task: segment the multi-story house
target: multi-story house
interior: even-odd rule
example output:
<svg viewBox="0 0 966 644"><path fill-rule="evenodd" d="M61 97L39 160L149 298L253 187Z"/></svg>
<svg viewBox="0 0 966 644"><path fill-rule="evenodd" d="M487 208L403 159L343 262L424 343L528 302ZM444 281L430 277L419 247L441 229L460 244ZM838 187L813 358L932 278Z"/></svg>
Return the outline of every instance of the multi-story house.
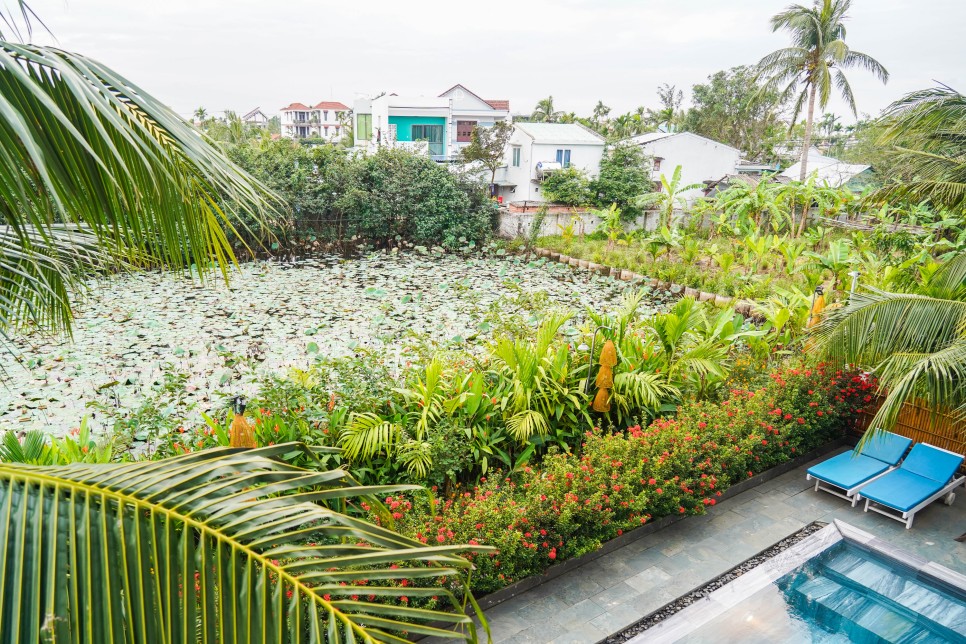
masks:
<svg viewBox="0 0 966 644"><path fill-rule="evenodd" d="M397 147L425 153L437 161L453 160L463 146L470 142L473 127L491 127L497 121L509 120L509 102L504 100L483 100L459 84L436 97L407 97L390 94L373 99L359 99L353 105L353 123L356 146L363 149L375 149L379 147Z"/></svg>
<svg viewBox="0 0 966 644"><path fill-rule="evenodd" d="M344 134L349 108L340 102L330 101L323 101L311 107L298 102L289 105L281 110L281 135L290 138L319 138L331 142L340 141Z"/></svg>

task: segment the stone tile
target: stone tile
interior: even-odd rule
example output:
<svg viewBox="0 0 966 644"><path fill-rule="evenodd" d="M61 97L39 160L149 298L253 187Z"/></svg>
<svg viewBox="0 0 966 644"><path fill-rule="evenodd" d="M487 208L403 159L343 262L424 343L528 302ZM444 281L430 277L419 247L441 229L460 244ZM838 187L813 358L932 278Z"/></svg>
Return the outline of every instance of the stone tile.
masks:
<svg viewBox="0 0 966 644"><path fill-rule="evenodd" d="M548 621L561 612L567 609L567 605L555 596L541 598L525 606L513 614L516 616L525 620L529 623L539 623L544 621Z"/></svg>
<svg viewBox="0 0 966 644"><path fill-rule="evenodd" d="M641 592L624 581L623 581L591 597L590 600L605 610L610 610L620 605L633 600Z"/></svg>
<svg viewBox="0 0 966 644"><path fill-rule="evenodd" d="M628 567L632 575L638 572L646 570L666 560L667 557L658 548L653 548L631 556L624 560L625 565Z"/></svg>
<svg viewBox="0 0 966 644"><path fill-rule="evenodd" d="M621 630L632 624L642 618L646 614L639 606L621 605L590 620L590 624L609 633L613 633Z"/></svg>
<svg viewBox="0 0 966 644"><path fill-rule="evenodd" d="M564 627L558 624L536 622L528 628L518 632L506 639L498 641L495 637L493 642L503 642L517 644L546 644L566 633L567 631Z"/></svg>
<svg viewBox="0 0 966 644"><path fill-rule="evenodd" d="M610 634L610 633L594 626L589 623L580 625L568 630L568 632L552 640L550 644L595 644Z"/></svg>
<svg viewBox="0 0 966 644"><path fill-rule="evenodd" d="M553 592L553 596L559 599L566 605L571 606L603 591L604 587L587 577L566 575L559 579L564 582Z"/></svg>
<svg viewBox="0 0 966 644"><path fill-rule="evenodd" d="M628 579L624 582L641 593L647 593L653 590L664 587L671 578L671 575L659 567L654 566Z"/></svg>
<svg viewBox="0 0 966 644"><path fill-rule="evenodd" d="M581 625L588 623L592 619L605 612L605 608L590 598L589 598L572 605L554 619L555 622L565 627L568 631Z"/></svg>
<svg viewBox="0 0 966 644"><path fill-rule="evenodd" d="M583 575L595 582L605 589L615 585L634 573L623 561L609 557L602 557L581 568Z"/></svg>

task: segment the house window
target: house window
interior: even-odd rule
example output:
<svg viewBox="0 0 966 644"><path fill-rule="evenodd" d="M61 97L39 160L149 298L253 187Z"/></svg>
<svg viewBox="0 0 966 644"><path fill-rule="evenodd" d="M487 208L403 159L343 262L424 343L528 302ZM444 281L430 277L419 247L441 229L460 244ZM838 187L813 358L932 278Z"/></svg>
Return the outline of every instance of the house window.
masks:
<svg viewBox="0 0 966 644"><path fill-rule="evenodd" d="M357 139L361 141L369 141L372 137L372 114L357 114Z"/></svg>
<svg viewBox="0 0 966 644"><path fill-rule="evenodd" d="M570 167L571 161L571 149L558 149L556 152L556 162L560 164L564 168Z"/></svg>
<svg viewBox="0 0 966 644"><path fill-rule="evenodd" d="M656 156L653 161L653 170L658 173L661 169L661 163L664 159Z"/></svg>
<svg viewBox="0 0 966 644"><path fill-rule="evenodd" d="M520 146L512 146L512 167L520 167L521 154L521 150Z"/></svg>
<svg viewBox="0 0 966 644"><path fill-rule="evenodd" d="M324 121L328 121L328 110L324 110L323 113L323 119Z"/></svg>
<svg viewBox="0 0 966 644"><path fill-rule="evenodd" d="M422 124L420 125L412 125L411 134L411 139L414 141L424 140L429 142L429 151L430 155L441 155L444 153L443 134L443 125L434 125Z"/></svg>
<svg viewBox="0 0 966 644"><path fill-rule="evenodd" d="M324 134L327 138L328 134L329 126L325 125L327 126L323 126L324 130Z"/></svg>
<svg viewBox="0 0 966 644"><path fill-rule="evenodd" d="M457 120L457 142L470 142L472 139L472 133L477 125L477 121L471 121Z"/></svg>

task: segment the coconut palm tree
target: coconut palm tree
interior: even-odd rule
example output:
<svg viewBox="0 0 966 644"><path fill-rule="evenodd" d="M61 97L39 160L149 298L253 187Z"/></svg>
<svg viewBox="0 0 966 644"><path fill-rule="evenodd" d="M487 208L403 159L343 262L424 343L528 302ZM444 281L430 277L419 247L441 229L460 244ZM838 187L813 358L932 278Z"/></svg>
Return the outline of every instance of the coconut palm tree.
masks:
<svg viewBox="0 0 966 644"><path fill-rule="evenodd" d="M804 182L807 175L807 161L813 130L816 102L822 110L827 106L834 87L852 110L853 114L857 114L853 92L843 70L856 67L865 68L885 83L890 75L883 65L869 55L850 49L845 42L846 30L844 23L852 0L815 0L813 6L792 5L770 18L773 31L784 30L790 33L793 46L775 51L762 58L758 64L758 77L767 79L760 92L782 88L782 99L795 99L791 124L796 122L804 106L806 111L806 121L802 147L800 181Z"/></svg>
<svg viewBox="0 0 966 644"><path fill-rule="evenodd" d="M208 112L203 106L196 109L193 114L195 121L199 124L203 124L208 118Z"/></svg>
<svg viewBox="0 0 966 644"><path fill-rule="evenodd" d="M659 228L671 228L673 221L673 213L675 209L682 209L687 206L687 201L683 194L688 191L704 188L704 184L698 183L681 186L681 180L682 167L677 165L670 180L662 173L660 177L661 191L644 194L637 198L637 206L644 208L656 206L660 214Z"/></svg>
<svg viewBox="0 0 966 644"><path fill-rule="evenodd" d="M918 203L927 200L937 207L944 208L961 216L966 210L966 96L944 84L936 87L910 93L888 107L882 118L884 130L879 143L892 147L898 160L908 171L909 179L900 183L890 184L870 195L870 200L878 202L884 201Z"/></svg>
<svg viewBox="0 0 966 644"><path fill-rule="evenodd" d="M919 400L937 412L946 412L962 418L966 415L966 254L961 254L944 263L936 272L906 292L892 292L866 287L855 292L843 307L826 309L821 323L815 329L815 351L818 359L831 359L843 364L855 364L872 372L878 380L879 391L885 396L882 405L869 425L872 431L887 430L894 425L904 401Z"/></svg>
<svg viewBox="0 0 966 644"><path fill-rule="evenodd" d="M537 122L545 122L552 123L557 122L563 113L554 109L553 95L539 101L531 114L531 120Z"/></svg>
<svg viewBox="0 0 966 644"><path fill-rule="evenodd" d="M143 266L158 266L178 270L194 265L203 279L217 269L225 275L234 258L229 238L237 214L244 210L262 222L279 203L267 188L241 170L183 119L143 89L95 60L56 48L14 42L6 38L20 36L16 23L34 15L21 1L20 10L0 9L0 294L0 335L29 326L60 333L71 330L71 297L84 289L92 268L104 271Z"/></svg>

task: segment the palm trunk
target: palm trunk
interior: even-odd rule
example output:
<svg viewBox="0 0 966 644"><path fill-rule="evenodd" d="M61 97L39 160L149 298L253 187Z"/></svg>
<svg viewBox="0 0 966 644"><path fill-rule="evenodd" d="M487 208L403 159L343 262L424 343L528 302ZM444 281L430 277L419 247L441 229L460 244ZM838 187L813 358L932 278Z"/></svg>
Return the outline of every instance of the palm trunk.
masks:
<svg viewBox="0 0 966 644"><path fill-rule="evenodd" d="M809 90L809 99L803 143L800 174L800 181L804 184L807 174L807 168L808 154L810 146L813 126L815 102L816 98L816 84L811 82ZM811 203L804 203L801 222L798 230L797 237L803 234L807 220Z"/></svg>

